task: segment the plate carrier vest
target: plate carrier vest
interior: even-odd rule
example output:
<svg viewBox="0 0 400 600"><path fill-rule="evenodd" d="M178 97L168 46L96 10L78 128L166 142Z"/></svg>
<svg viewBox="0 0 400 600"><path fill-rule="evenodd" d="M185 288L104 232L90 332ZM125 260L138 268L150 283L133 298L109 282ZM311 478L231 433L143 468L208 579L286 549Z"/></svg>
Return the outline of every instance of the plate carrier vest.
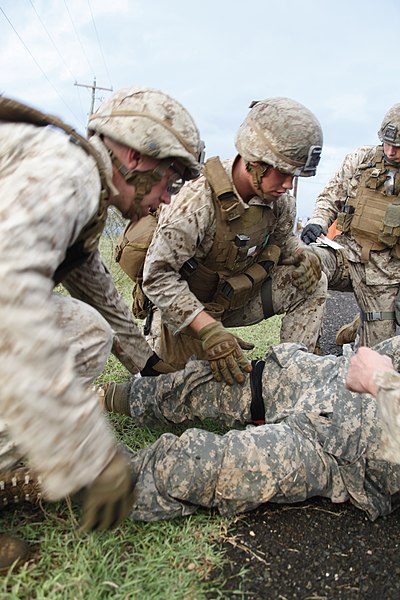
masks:
<svg viewBox="0 0 400 600"><path fill-rule="evenodd" d="M220 306L221 313L244 306L251 298L257 294L273 267L279 261L280 249L276 246L268 244L268 239L276 224L275 207L251 205L246 209L235 194L232 184L218 156L206 160L204 168L204 175L212 191L216 217L216 233L210 253L200 264L195 258L186 261L181 270L182 277L188 281L189 288L202 303ZM115 259L134 282L132 311L137 318L144 318L149 308L141 288L144 260L157 224L156 215L148 215L137 222L126 227L116 248Z"/></svg>
<svg viewBox="0 0 400 600"><path fill-rule="evenodd" d="M400 189L397 184L394 195L386 195L385 190L385 183L391 170L396 174L399 170L384 163L383 146L378 146L373 161L367 164L360 165L361 177L355 198L348 198L342 212L338 216L338 229L344 232L349 232L361 247L361 262L366 263L369 259L369 251L374 250L382 250L391 248L391 254L400 259L400 246L399 242L400 232Z"/></svg>

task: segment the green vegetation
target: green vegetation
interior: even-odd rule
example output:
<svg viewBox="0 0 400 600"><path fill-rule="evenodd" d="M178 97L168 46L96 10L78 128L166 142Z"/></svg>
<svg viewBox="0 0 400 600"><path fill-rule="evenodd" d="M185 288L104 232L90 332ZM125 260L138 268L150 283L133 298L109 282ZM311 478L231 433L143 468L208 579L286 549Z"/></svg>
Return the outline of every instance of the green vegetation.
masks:
<svg viewBox="0 0 400 600"><path fill-rule="evenodd" d="M79 510L65 502L41 506L4 509L0 514L1 530L11 532L31 543L32 551L31 560L20 569L0 578L0 600L10 599L99 600L111 598L118 600L138 599L199 600L207 597L219 598L218 581L209 581L210 572L221 567L224 557L216 544L229 526L229 520L207 511L201 511L186 519L152 523L135 523L128 521L112 532L79 536L75 532ZM275 318L266 323L236 330L238 335L256 345L249 355L253 358L261 357L268 345L277 341L280 321ZM151 444L161 432L134 428L129 418L112 415L110 419L115 429L117 437L133 450ZM112 238L104 237L102 241L102 253L111 270L117 286L130 306L130 286L128 279L112 261ZM129 379L129 374L112 355L99 381L113 380L122 381Z"/></svg>

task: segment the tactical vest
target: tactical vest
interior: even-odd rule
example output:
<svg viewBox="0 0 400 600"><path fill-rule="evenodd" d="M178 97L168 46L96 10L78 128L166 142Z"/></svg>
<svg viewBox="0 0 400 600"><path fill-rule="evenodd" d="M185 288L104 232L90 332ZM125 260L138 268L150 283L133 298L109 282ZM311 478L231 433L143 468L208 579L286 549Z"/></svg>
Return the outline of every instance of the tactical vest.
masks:
<svg viewBox="0 0 400 600"><path fill-rule="evenodd" d="M338 217L338 229L344 232L349 232L361 247L361 262L368 263L370 251L382 250L391 248L391 254L400 259L400 204L399 189L395 189L393 195L386 195L385 190L386 182L391 173L396 174L397 170L384 163L383 147L378 145L374 159L371 163L360 165L361 177L355 198L348 198L342 213Z"/></svg>
<svg viewBox="0 0 400 600"><path fill-rule="evenodd" d="M209 255L200 263L192 258L184 264L181 270L182 277L188 281L189 288L199 300L205 304L217 304L221 307L220 311L213 305L213 311L222 312L227 309L238 308L245 305L259 290L274 265L278 262L280 251L277 246L267 245L270 233L274 230L276 219L273 209L267 206L250 206L245 209L235 195L232 184L218 157L212 157L205 163L204 172L208 185L212 188L216 219L216 235ZM132 311L137 318L145 318L147 311L146 298L141 288L144 260L156 226L156 219L152 214L138 222L127 226L117 245L115 259L134 282Z"/></svg>
<svg viewBox="0 0 400 600"><path fill-rule="evenodd" d="M100 237L104 228L107 215L107 200L110 194L106 178L105 166L99 154L91 144L83 137L57 117L43 113L15 100L0 96L0 121L26 123L44 127L50 125L62 130L68 134L71 142L76 144L95 159L101 182L101 189L97 213L85 226L81 231L76 241L67 250L65 260L58 266L52 278L56 284L62 281L69 271L83 263L93 251L97 248Z"/></svg>
<svg viewBox="0 0 400 600"><path fill-rule="evenodd" d="M216 217L216 233L210 253L200 264L195 261L187 261L181 272L183 277L187 279L189 287L199 300L204 303L216 303L222 306L224 310L240 308L259 292L262 284L267 278L273 266L279 261L280 249L276 246L268 245L270 233L274 230L276 219L274 208L267 206L251 205L245 208L234 193L233 186L218 157L211 157L204 166L204 174L212 190Z"/></svg>
<svg viewBox="0 0 400 600"><path fill-rule="evenodd" d="M128 223L116 245L114 257L124 271L131 279L134 283L134 287L132 291L133 304L132 305L132 312L136 318L143 319L147 316L148 301L142 290L143 270L146 254L156 228L159 211L158 210L133 223Z"/></svg>

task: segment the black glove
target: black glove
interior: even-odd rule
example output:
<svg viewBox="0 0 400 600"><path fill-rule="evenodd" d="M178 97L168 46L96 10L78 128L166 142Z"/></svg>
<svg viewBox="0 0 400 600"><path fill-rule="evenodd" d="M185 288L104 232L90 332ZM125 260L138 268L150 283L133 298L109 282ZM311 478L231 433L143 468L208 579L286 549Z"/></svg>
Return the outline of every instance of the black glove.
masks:
<svg viewBox="0 0 400 600"><path fill-rule="evenodd" d="M311 223L306 225L301 233L301 240L306 244L314 243L318 237L322 234L326 235L326 231L320 225Z"/></svg>
<svg viewBox="0 0 400 600"><path fill-rule="evenodd" d="M173 369L166 363L161 360L155 352L149 357L144 368L140 372L141 376L145 377L146 376L159 376L157 375L173 372Z"/></svg>

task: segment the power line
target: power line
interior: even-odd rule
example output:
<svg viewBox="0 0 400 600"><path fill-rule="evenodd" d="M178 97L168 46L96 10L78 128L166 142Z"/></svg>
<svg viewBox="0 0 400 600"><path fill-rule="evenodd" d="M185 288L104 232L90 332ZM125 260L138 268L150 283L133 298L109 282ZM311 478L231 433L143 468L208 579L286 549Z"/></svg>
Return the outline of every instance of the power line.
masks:
<svg viewBox="0 0 400 600"><path fill-rule="evenodd" d="M46 33L49 39L61 60L69 72L72 78L72 79L76 81L76 77L71 71L63 56L56 45L54 41L54 40L49 32L40 16L37 11L34 5L32 0L29 0L32 7L38 19Z"/></svg>
<svg viewBox="0 0 400 600"><path fill-rule="evenodd" d="M94 19L94 18L91 6L89 0L87 0L87 1L91 15L92 21L96 36L99 46L101 54L106 71L109 81L109 83L111 87L111 92L113 87L110 75L103 51L98 32Z"/></svg>
<svg viewBox="0 0 400 600"><path fill-rule="evenodd" d="M81 41L73 20L67 5L66 0L64 0L64 4L74 31L79 44L80 44L81 49L84 57L85 57L87 63L90 71L94 74L95 72L86 54L85 50Z"/></svg>
<svg viewBox="0 0 400 600"><path fill-rule="evenodd" d="M76 116L74 112L66 102L57 89L51 81L38 62L12 23L2 8L0 7L1 12L11 27L26 50L46 80L49 84L54 90L60 99L66 107L71 113L77 121L80 121L79 117Z"/></svg>
<svg viewBox="0 0 400 600"><path fill-rule="evenodd" d="M62 62L70 74L73 80L76 82L77 78L71 71L69 66L65 60L63 56L59 50L53 38L47 28L45 24L39 14L32 0L29 0L32 7L41 25ZM84 112L80 96L78 90L78 98L82 114Z"/></svg>

